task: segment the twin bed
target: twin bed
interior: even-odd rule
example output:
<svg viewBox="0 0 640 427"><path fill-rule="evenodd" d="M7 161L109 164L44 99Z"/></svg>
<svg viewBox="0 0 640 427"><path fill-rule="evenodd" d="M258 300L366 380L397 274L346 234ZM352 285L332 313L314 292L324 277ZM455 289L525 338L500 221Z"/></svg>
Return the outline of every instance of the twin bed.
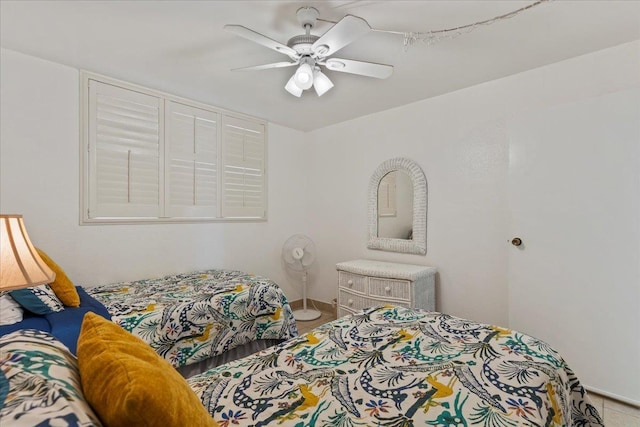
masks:
<svg viewBox="0 0 640 427"><path fill-rule="evenodd" d="M222 425L234 424L260 426L273 424L296 426L474 426L497 427L522 426L602 426L602 420L585 395L585 390L560 355L543 342L527 335L499 327L482 324L439 313L391 306L371 308L324 325L306 334L268 350L213 369L188 379L189 384L199 397L211 415Z"/></svg>
<svg viewBox="0 0 640 427"><path fill-rule="evenodd" d="M205 270L159 278L118 283L90 288L86 291L106 307L114 322L146 342L160 355L186 376L233 359L261 350L297 335L296 324L286 297L279 286L267 278L229 270Z"/></svg>
<svg viewBox="0 0 640 427"><path fill-rule="evenodd" d="M578 427L603 426L600 416L587 397L584 388L562 358L544 342L518 332L466 320L444 314L391 306L370 308L319 327L310 332L244 358L216 367L187 379L186 384L206 410L188 405L184 410L197 410L214 420L207 424L228 427L232 425L257 426L472 426L495 427L527 426ZM0 371L7 380L8 392L0 409L0 422L15 426L50 425L59 420L77 420L75 425L92 426L105 425L98 411L87 403L80 387L83 354L78 361L50 335L40 331L22 330L0 338ZM168 384L154 391L154 399L164 402L169 398L155 395L173 389Z"/></svg>
<svg viewBox="0 0 640 427"><path fill-rule="evenodd" d="M270 279L232 270L204 270L152 279L124 282L95 287L76 287L80 302L80 307L65 307L60 311L39 315L25 311L23 320L14 324L0 326L0 336L21 329L34 329L49 332L75 353L83 317L88 312L93 312L111 320L147 343L185 377L269 347L296 336L297 330L290 305L280 287Z"/></svg>

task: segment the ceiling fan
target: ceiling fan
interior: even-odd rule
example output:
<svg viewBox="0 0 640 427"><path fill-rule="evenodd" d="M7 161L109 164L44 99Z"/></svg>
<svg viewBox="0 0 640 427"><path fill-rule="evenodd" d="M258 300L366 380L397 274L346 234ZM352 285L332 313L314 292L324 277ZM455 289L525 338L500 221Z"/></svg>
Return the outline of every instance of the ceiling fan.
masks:
<svg viewBox="0 0 640 427"><path fill-rule="evenodd" d="M311 30L315 25L319 15L318 10L312 7L302 7L295 13L306 34L297 35L289 39L286 45L276 41L241 25L225 25L225 29L254 42L289 56L292 62L282 62L239 68L231 71L251 71L294 66L298 66L297 70L285 85L285 89L294 96L300 97L304 91L312 87L320 97L334 86L330 79L321 70L321 65L329 70L383 79L387 78L393 73L393 66L389 65L338 58L329 58L337 51L368 33L372 29L365 20L359 17L348 15L343 18L321 36L311 34Z"/></svg>

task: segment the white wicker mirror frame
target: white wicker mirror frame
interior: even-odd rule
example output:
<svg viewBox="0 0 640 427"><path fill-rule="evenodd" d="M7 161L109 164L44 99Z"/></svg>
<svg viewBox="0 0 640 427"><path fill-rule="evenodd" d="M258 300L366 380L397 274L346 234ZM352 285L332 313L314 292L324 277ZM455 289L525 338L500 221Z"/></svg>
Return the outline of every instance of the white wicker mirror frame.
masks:
<svg viewBox="0 0 640 427"><path fill-rule="evenodd" d="M424 173L418 164L408 158L392 158L380 164L372 176L369 183L368 204L369 234L369 240L367 245L369 249L426 255L427 207L427 182ZM411 177L413 185L413 240L378 237L378 187L381 179L388 173L397 170L404 171Z"/></svg>

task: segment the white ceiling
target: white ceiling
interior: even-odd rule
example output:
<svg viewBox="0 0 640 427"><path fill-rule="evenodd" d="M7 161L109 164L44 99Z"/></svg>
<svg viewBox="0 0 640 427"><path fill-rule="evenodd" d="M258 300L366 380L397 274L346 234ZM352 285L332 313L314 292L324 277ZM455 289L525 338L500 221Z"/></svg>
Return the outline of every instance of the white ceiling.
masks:
<svg viewBox="0 0 640 427"><path fill-rule="evenodd" d="M515 17L477 28L472 32L431 45L417 43L404 52L402 35L373 32L338 52L338 57L389 64L395 67L393 74L387 81L328 71L336 87L320 98L310 89L297 99L282 88L295 69L285 68L251 72L230 72L234 68L288 60L285 56L222 30L225 24L243 25L283 43L294 35L302 33L294 13L302 6L315 6L324 20L338 21L347 13L365 18L374 29L415 32L451 28L497 16L527 5L533 1L251 1L2 1L0 5L0 40L1 46L78 68L92 71L231 110L257 116L292 128L307 131L434 96L640 38L640 1L552 1L533 8ZM331 25L320 21L312 33L323 34Z"/></svg>

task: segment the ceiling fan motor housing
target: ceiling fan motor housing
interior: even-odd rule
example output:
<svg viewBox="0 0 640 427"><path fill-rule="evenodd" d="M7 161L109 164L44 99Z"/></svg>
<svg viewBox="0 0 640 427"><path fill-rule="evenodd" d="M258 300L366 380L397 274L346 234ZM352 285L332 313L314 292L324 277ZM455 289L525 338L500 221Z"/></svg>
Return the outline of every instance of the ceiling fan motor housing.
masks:
<svg viewBox="0 0 640 427"><path fill-rule="evenodd" d="M311 48L314 42L320 38L316 35L306 34L298 35L293 37L288 41L287 45L293 49L301 55L311 55L313 52Z"/></svg>

